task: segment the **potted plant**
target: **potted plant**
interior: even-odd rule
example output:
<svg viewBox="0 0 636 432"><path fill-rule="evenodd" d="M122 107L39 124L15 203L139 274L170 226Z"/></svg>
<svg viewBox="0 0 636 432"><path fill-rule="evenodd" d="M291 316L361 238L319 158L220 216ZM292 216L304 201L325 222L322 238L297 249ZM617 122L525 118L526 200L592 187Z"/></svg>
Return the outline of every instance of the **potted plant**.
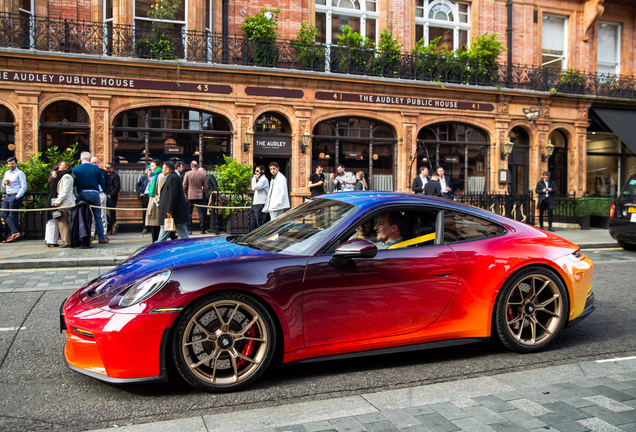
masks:
<svg viewBox="0 0 636 432"><path fill-rule="evenodd" d="M251 185L252 172L253 170L251 165L244 165L236 160L224 155L224 164L217 166L215 170L220 192L220 196L217 202L217 205L228 207L246 207L251 205L251 197L248 192ZM249 231L249 209L236 209L226 208L222 210L222 215L226 222L226 230L230 233L245 233Z"/></svg>
<svg viewBox="0 0 636 432"><path fill-rule="evenodd" d="M281 11L280 7L269 11L264 5L258 13L246 18L243 25L239 26L245 33L247 39L247 43L244 47L244 61L247 60L257 66L275 67L279 56L279 50L276 44L278 24L278 16Z"/></svg>
<svg viewBox="0 0 636 432"><path fill-rule="evenodd" d="M575 215L578 219L582 230L590 230L590 205L587 199L583 198L575 198Z"/></svg>
<svg viewBox="0 0 636 432"><path fill-rule="evenodd" d="M354 32L349 25L345 25L342 34L338 36L337 48L332 48L332 64L338 70L332 70L335 72L366 75L368 69L372 68L372 63L375 59L375 48L374 44L370 42L368 37L363 37L359 32Z"/></svg>
<svg viewBox="0 0 636 432"><path fill-rule="evenodd" d="M583 94L585 89L585 78L579 71L569 69L561 72L557 78L558 90L567 93L572 93Z"/></svg>
<svg viewBox="0 0 636 432"><path fill-rule="evenodd" d="M296 63L300 69L318 71L324 71L326 57L325 48L316 44L317 30L313 23L309 23L302 21L301 26L297 33L296 39L292 40L290 44L295 53Z"/></svg>
<svg viewBox="0 0 636 432"><path fill-rule="evenodd" d="M380 38L378 46L378 55L375 59L375 75L389 77L393 77L398 74L399 70L401 55L401 51L402 45L400 45L398 40L393 38L392 27L384 30L380 33Z"/></svg>
<svg viewBox="0 0 636 432"><path fill-rule="evenodd" d="M607 229L609 228L609 223L611 208L613 202L613 198L589 197L588 201L590 205L590 226L593 227Z"/></svg>
<svg viewBox="0 0 636 432"><path fill-rule="evenodd" d="M136 34L135 49L137 55L141 58L149 58L159 60L174 60L178 58L176 53L178 44L175 35L170 23L164 21L175 21L182 0L156 0L146 15L152 20L149 28L141 28L135 30Z"/></svg>

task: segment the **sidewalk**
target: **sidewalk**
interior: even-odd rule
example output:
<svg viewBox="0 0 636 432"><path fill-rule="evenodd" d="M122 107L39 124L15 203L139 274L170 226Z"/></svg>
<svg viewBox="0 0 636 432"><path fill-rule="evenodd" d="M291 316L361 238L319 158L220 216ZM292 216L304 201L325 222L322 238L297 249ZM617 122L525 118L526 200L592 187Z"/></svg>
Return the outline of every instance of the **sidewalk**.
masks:
<svg viewBox="0 0 636 432"><path fill-rule="evenodd" d="M636 356L622 359L605 360L546 368L360 395L221 414L199 416L177 420L126 426L115 424L120 432L160 432L164 431L221 432L255 431L268 432L370 431L449 432L557 432L636 432ZM114 430L110 427L99 432Z"/></svg>
<svg viewBox="0 0 636 432"><path fill-rule="evenodd" d="M0 243L0 270L8 270L44 268L79 267L94 267L113 266L123 263L136 249L151 243L151 234L143 235L139 232L125 232L109 237L110 241L107 245L94 242L91 249L47 248L43 241L19 241L12 243ZM599 229L585 230L572 230L556 228L555 233L560 236L579 245L581 249L618 247L617 242L609 235L608 230ZM206 235L194 234L191 238L210 236Z"/></svg>

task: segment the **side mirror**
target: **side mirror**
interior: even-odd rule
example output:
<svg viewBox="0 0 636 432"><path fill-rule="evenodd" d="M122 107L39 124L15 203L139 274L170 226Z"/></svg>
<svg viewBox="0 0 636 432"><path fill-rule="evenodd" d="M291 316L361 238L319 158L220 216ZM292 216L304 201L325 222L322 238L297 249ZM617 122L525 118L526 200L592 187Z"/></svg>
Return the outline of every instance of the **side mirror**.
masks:
<svg viewBox="0 0 636 432"><path fill-rule="evenodd" d="M335 251L332 257L332 261L337 265L345 266L351 258L372 258L376 256L378 251L377 246L373 243L364 239L352 239L340 245Z"/></svg>

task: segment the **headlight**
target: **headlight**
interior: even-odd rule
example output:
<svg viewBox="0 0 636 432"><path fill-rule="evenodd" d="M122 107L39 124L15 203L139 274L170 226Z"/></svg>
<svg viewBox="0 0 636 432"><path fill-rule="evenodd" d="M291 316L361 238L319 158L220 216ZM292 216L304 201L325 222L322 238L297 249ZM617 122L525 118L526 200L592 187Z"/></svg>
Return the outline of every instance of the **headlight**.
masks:
<svg viewBox="0 0 636 432"><path fill-rule="evenodd" d="M581 250L577 250L571 254L567 255L570 260L576 262L577 262L581 261L585 259L585 255L581 254L580 251Z"/></svg>
<svg viewBox="0 0 636 432"><path fill-rule="evenodd" d="M143 280L137 282L131 287L120 301L119 306L123 308L128 307L143 301L149 298L160 290L169 280L171 276L171 270L166 270L149 277Z"/></svg>

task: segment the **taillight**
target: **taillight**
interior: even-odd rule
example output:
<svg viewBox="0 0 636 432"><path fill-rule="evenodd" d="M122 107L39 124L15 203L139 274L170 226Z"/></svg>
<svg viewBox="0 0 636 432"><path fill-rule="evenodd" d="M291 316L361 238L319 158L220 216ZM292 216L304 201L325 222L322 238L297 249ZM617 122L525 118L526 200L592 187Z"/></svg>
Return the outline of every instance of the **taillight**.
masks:
<svg viewBox="0 0 636 432"><path fill-rule="evenodd" d="M615 208L615 204L613 204L611 205L610 218L613 218L614 216Z"/></svg>

